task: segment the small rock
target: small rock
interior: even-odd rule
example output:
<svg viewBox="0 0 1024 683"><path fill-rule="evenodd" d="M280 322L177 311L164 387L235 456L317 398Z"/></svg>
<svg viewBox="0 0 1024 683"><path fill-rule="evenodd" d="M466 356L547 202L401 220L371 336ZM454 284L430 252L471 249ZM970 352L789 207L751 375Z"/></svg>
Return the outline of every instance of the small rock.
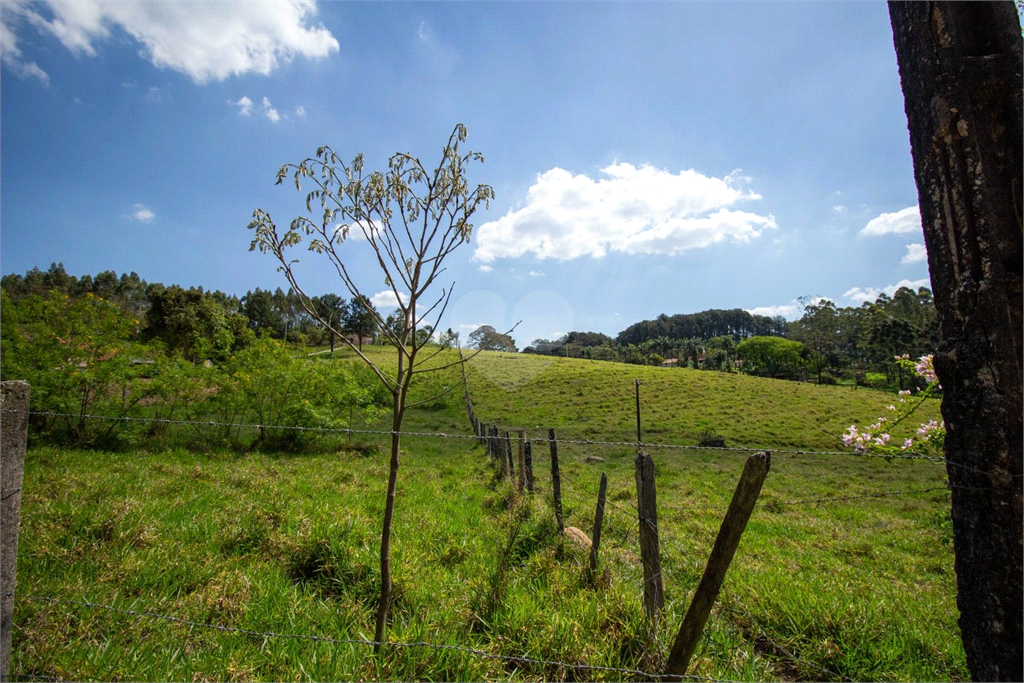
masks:
<svg viewBox="0 0 1024 683"><path fill-rule="evenodd" d="M592 456L586 456L585 461L586 463L605 462L604 458L597 456L590 455Z"/></svg>
<svg viewBox="0 0 1024 683"><path fill-rule="evenodd" d="M575 527L568 527L564 529L565 535L571 540L585 549L589 549L591 547L592 543L589 537L581 530Z"/></svg>

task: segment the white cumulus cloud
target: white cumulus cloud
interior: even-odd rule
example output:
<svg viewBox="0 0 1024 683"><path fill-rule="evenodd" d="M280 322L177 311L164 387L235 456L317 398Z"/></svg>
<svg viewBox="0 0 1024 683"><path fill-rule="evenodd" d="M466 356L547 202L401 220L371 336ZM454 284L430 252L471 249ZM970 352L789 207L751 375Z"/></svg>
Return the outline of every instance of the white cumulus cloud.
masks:
<svg viewBox="0 0 1024 683"><path fill-rule="evenodd" d="M912 233L921 231L921 222L919 207L915 205L893 213L884 213L870 220L860 233L862 235L879 235Z"/></svg>
<svg viewBox="0 0 1024 683"><path fill-rule="evenodd" d="M0 6L0 62L12 73L22 79L37 78L45 85L49 86L49 75L34 62L29 62L22 59L22 52L18 45L18 39L14 29L20 19L26 11L25 3L18 0L5 0Z"/></svg>
<svg viewBox="0 0 1024 683"><path fill-rule="evenodd" d="M306 111L303 105L298 105L295 112L297 116L301 118L305 118L306 116Z"/></svg>
<svg viewBox="0 0 1024 683"><path fill-rule="evenodd" d="M322 24L311 24L317 10L315 0L223 0L216 2L181 2L174 0L47 0L37 5L15 0L5 0L0 39L8 48L4 49L4 62L16 73L38 66L17 61L17 45L2 34L13 34L17 24L24 20L42 32L51 34L76 55L95 56L99 42L110 40L112 27L119 27L142 45L141 56L160 68L167 68L186 74L199 84L248 73L268 74L280 65L297 57L322 58L339 49L339 43ZM9 61L21 67L10 67Z"/></svg>
<svg viewBox="0 0 1024 683"><path fill-rule="evenodd" d="M399 299L392 290L385 290L375 294L370 297L370 301L377 309L386 308L397 308L399 304ZM402 294L400 299L404 302L406 299L406 295Z"/></svg>
<svg viewBox="0 0 1024 683"><path fill-rule="evenodd" d="M528 191L525 206L479 227L473 260L489 263L498 258L518 257L532 252L539 258L566 260L587 256L598 258L612 252L635 254L676 254L687 250L709 246L726 239L745 242L757 237L766 229L777 227L774 218L728 208L741 201L761 199L760 195L734 187L735 182L748 180L734 172L723 178L709 177L690 169L675 173L645 165L637 167L627 163L615 163L601 170L604 177L597 180L556 167L539 175Z"/></svg>
<svg viewBox="0 0 1024 683"><path fill-rule="evenodd" d="M901 260L902 263L911 263L925 261L927 257L927 253L924 244L920 243L906 244L907 252Z"/></svg>
<svg viewBox="0 0 1024 683"><path fill-rule="evenodd" d="M246 96L242 96L238 101L228 101L229 104L239 107L239 115L246 116L251 116L251 110L254 104L252 100Z"/></svg>
<svg viewBox="0 0 1024 683"><path fill-rule="evenodd" d="M882 292L891 297L898 289L905 287L915 291L921 287L930 287L930 280L926 278L912 281L904 279L895 284L880 288L867 287L869 288L853 287L842 295L856 303L874 302Z"/></svg>
<svg viewBox="0 0 1024 683"><path fill-rule="evenodd" d="M264 95L262 102L264 109L264 116L275 123L280 121L281 117L277 110L272 106L270 100Z"/></svg>

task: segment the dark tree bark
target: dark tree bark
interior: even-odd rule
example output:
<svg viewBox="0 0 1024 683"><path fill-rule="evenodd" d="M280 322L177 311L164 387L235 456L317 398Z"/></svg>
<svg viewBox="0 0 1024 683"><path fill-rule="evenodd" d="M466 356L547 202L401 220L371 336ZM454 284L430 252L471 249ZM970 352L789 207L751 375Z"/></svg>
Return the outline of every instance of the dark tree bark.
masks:
<svg viewBox="0 0 1024 683"><path fill-rule="evenodd" d="M942 411L946 426L945 455L952 492L952 515L961 631L969 668L975 680L1022 680L1022 584L1024 580L1022 530L1022 426L1022 316L1022 166L1022 33L1013 2L1006 2L889 2L889 9L901 79L932 286L940 327L940 340L934 364L943 389Z"/></svg>

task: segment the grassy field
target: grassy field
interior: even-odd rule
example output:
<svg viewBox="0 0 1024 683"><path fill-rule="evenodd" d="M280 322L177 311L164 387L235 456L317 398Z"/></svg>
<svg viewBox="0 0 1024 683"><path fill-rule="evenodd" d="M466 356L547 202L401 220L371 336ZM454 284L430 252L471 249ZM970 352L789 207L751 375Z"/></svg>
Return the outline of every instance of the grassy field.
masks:
<svg viewBox="0 0 1024 683"><path fill-rule="evenodd" d="M567 522L590 533L600 472L609 478L601 570L594 586L585 579L586 554L555 532L546 443L535 442L536 496L520 500L496 477L480 446L468 439L406 437L393 544L396 594L389 637L395 642L458 645L494 656L422 647L387 648L378 658L366 646L263 635L269 632L342 640L371 638L387 463L383 440L364 435L304 454L198 452L175 448L114 453L35 447L26 456L12 670L13 676L110 680L601 680L636 679L634 674L507 660L503 656L658 672L698 581L746 454L712 449L649 449L656 462L666 607L661 627L650 633L642 608L631 447L563 443L559 448ZM957 680L968 677L959 638L944 470L937 463L786 452L796 448L838 450L835 434L883 414L893 396L863 389L830 388L707 372L485 353L472 361L467 375L478 416L507 428L524 428L537 440L554 426L562 439L635 441L634 380L640 378L645 442L693 445L711 433L733 446L774 448L772 468L689 674L731 680ZM408 414L408 431L467 434L460 376L452 370L430 380L417 397L453 386L452 394ZM247 631L241 634L66 602L85 602ZM920 418L935 417L938 406L927 405ZM856 497L939 489L873 498Z"/></svg>

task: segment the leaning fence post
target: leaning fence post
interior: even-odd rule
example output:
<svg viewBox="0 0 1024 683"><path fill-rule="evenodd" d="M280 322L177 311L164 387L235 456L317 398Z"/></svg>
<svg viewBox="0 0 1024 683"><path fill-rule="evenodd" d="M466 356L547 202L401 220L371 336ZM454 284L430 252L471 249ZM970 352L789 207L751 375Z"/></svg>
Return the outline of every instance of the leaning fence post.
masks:
<svg viewBox="0 0 1024 683"><path fill-rule="evenodd" d="M598 495L590 557L589 578L592 582L596 576L599 549L606 495L607 481L606 473L602 472Z"/></svg>
<svg viewBox="0 0 1024 683"><path fill-rule="evenodd" d="M10 681L10 663L20 510L25 455L27 437L30 385L23 381L0 381L0 681Z"/></svg>
<svg viewBox="0 0 1024 683"><path fill-rule="evenodd" d="M564 533L560 484L560 476L558 458L556 437L554 428L549 428L549 443L551 462L552 483L554 508L558 530L560 534Z"/></svg>
<svg viewBox="0 0 1024 683"><path fill-rule="evenodd" d="M532 453L532 446L531 441L527 440L524 445L524 464L526 476L526 488L528 492L532 494L535 490L533 470Z"/></svg>
<svg viewBox="0 0 1024 683"><path fill-rule="evenodd" d="M644 578L643 589L645 610L652 625L656 624L659 612L664 606L664 595L660 564L656 504L655 475L653 459L641 449L635 459L640 547Z"/></svg>
<svg viewBox="0 0 1024 683"><path fill-rule="evenodd" d="M675 640L666 665L664 679L678 682L686 671L714 603L721 589L725 576L770 468L770 453L760 452L750 456L747 460L712 550L705 571L693 597Z"/></svg>

